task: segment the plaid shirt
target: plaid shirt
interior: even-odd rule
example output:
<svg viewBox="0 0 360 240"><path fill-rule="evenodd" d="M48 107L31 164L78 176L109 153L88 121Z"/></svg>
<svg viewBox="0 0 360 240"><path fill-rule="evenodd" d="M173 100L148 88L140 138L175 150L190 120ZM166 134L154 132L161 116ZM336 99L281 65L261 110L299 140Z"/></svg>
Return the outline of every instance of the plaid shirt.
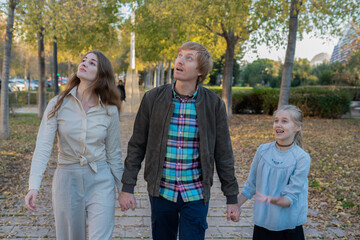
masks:
<svg viewBox="0 0 360 240"><path fill-rule="evenodd" d="M159 192L161 196L170 201L175 202L177 201L178 194L180 193L184 202L188 202L203 199L203 186L201 180L201 171L199 155L199 138L198 123L196 114L195 103L197 92L197 90L193 96L188 96L184 98L181 97L175 92L173 84L173 102L175 107L169 127L166 155L163 168L162 177L160 184L160 188Z"/></svg>

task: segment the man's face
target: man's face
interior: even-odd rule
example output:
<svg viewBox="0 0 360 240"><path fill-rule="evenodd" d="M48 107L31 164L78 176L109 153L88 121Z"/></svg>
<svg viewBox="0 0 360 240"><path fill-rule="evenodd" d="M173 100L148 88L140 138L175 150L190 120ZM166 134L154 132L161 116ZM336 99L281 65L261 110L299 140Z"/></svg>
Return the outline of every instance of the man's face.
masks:
<svg viewBox="0 0 360 240"><path fill-rule="evenodd" d="M174 77L176 80L183 81L197 81L199 75L201 75L198 69L197 55L197 51L195 50L180 50L176 59L175 64L174 73Z"/></svg>

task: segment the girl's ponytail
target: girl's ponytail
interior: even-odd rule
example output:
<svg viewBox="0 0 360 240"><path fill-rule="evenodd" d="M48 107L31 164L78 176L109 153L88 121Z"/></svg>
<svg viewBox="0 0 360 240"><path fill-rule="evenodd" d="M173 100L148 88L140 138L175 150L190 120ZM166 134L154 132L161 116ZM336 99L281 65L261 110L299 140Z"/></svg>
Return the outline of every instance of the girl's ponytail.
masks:
<svg viewBox="0 0 360 240"><path fill-rule="evenodd" d="M301 146L299 147L303 148L303 143L302 130L298 131L295 135L294 140L298 146Z"/></svg>

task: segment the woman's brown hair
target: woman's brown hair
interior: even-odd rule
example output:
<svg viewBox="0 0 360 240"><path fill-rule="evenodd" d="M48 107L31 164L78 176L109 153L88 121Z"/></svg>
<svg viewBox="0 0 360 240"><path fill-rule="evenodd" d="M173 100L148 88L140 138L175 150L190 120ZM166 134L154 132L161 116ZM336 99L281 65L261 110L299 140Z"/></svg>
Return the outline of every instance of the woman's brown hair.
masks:
<svg viewBox="0 0 360 240"><path fill-rule="evenodd" d="M111 63L107 57L101 52L97 50L93 50L84 55L86 56L91 53L95 54L98 59L98 66L96 79L94 84L85 91L91 91L92 94L100 97L103 104L108 105L116 105L120 114L120 94L115 84L115 78L113 68ZM48 119L52 118L60 108L65 98L69 93L72 89L80 84L80 80L75 73L67 83L65 91L61 92L55 105L48 115Z"/></svg>

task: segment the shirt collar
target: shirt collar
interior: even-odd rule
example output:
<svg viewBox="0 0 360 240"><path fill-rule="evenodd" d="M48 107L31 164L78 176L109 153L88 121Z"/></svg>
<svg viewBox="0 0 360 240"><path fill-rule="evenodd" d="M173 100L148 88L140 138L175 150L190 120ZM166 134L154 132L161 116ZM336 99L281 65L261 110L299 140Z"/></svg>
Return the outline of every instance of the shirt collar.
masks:
<svg viewBox="0 0 360 240"><path fill-rule="evenodd" d="M196 99L198 92L198 85L196 86L196 90L194 94L185 96L181 96L180 94L175 91L175 87L176 81L172 84L172 89L173 97L181 100L185 100L188 101L186 100Z"/></svg>
<svg viewBox="0 0 360 240"><path fill-rule="evenodd" d="M67 95L71 95L75 98L77 99L76 94L76 92L78 88L78 86L74 86L76 87L73 87ZM98 96L98 98L100 106L105 107L105 106L102 101L100 96Z"/></svg>

